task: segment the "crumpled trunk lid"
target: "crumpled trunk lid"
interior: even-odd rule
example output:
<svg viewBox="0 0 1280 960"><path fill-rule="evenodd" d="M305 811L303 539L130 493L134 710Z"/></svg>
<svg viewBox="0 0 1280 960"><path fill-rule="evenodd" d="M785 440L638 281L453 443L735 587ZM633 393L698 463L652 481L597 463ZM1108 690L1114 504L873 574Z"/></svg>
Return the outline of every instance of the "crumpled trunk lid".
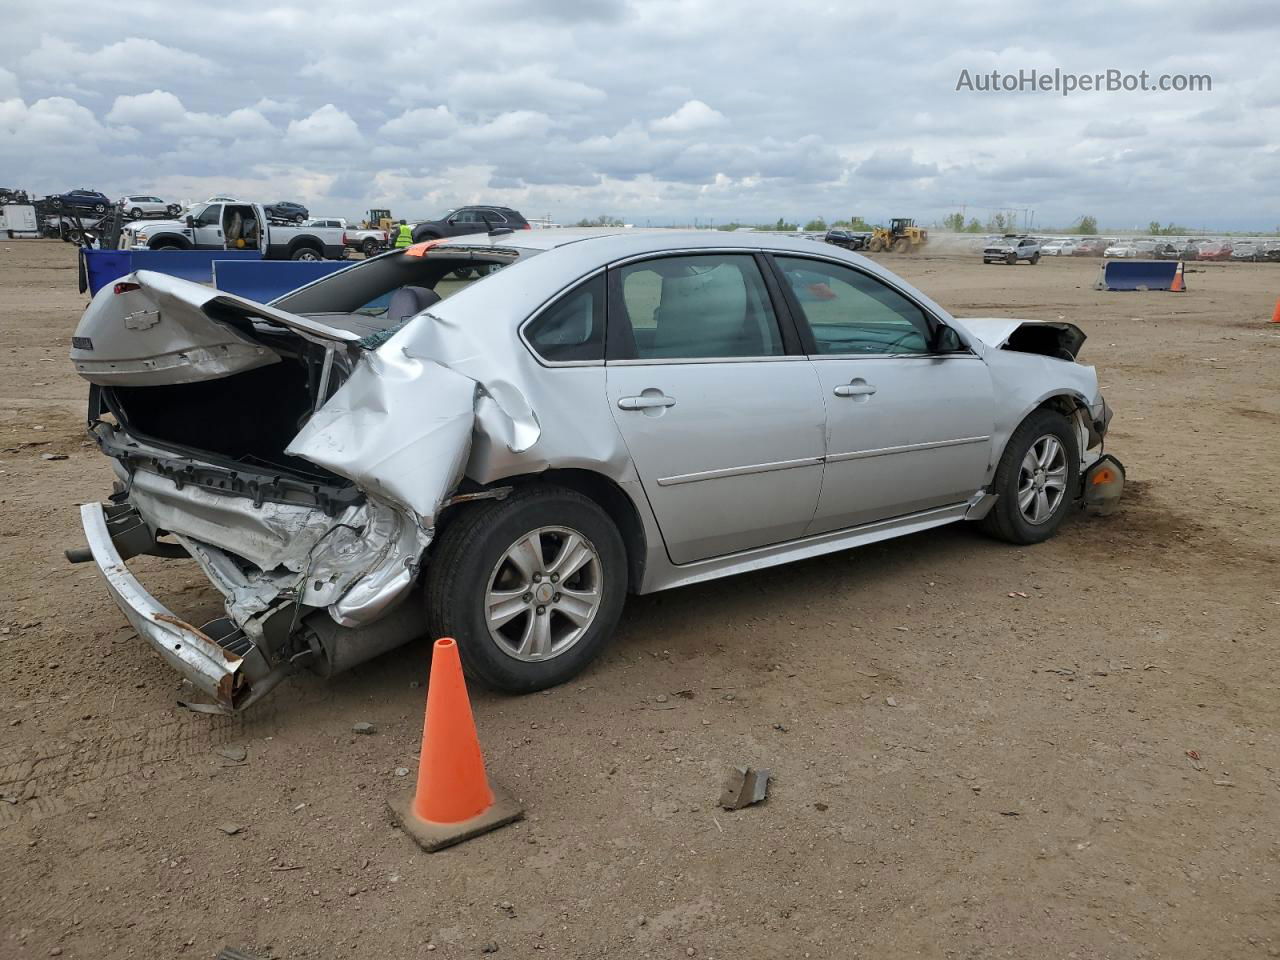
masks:
<svg viewBox="0 0 1280 960"><path fill-rule="evenodd" d="M357 334L199 284L150 271L137 271L100 290L84 313L73 336L70 356L78 373L91 383L108 386L152 386L181 384L230 376L281 361L280 351L263 341L273 334L291 333L321 344L348 345L360 342Z"/></svg>

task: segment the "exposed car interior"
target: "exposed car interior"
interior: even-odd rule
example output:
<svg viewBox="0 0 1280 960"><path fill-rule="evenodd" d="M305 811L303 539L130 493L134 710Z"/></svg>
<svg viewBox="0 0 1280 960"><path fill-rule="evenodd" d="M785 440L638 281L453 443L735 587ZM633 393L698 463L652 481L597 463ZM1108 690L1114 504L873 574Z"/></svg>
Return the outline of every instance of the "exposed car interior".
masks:
<svg viewBox="0 0 1280 960"><path fill-rule="evenodd" d="M621 326L624 337L628 327L634 342L634 357L644 359L777 356L783 352L779 330L760 274L753 257L741 255L715 255L663 258L620 268L623 307L629 323Z"/></svg>
<svg viewBox="0 0 1280 960"><path fill-rule="evenodd" d="M285 311L322 319L327 324L365 335L396 328L410 318L515 260L516 251L496 250L486 256L437 254L428 257L408 256L398 251L367 261L353 269L341 271L279 299L272 305Z"/></svg>
<svg viewBox="0 0 1280 960"><path fill-rule="evenodd" d="M229 248L254 250L261 248L261 229L253 207L248 205L226 204L223 209L223 231Z"/></svg>

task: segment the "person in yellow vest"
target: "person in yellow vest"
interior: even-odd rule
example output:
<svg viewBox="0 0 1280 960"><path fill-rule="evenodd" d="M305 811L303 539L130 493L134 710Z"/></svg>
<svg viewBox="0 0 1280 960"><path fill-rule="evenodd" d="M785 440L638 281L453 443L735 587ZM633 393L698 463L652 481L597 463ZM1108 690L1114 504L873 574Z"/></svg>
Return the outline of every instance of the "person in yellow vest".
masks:
<svg viewBox="0 0 1280 960"><path fill-rule="evenodd" d="M412 245L412 229L407 225L405 220L401 219L399 222L394 246L397 248L405 248Z"/></svg>

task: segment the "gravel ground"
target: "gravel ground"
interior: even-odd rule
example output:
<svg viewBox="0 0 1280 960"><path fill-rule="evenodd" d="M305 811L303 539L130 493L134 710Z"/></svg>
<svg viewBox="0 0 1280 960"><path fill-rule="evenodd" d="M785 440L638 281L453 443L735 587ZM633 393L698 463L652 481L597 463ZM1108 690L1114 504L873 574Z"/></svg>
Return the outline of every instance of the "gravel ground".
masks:
<svg viewBox="0 0 1280 960"><path fill-rule="evenodd" d="M887 263L958 314L1072 319L1090 334L1082 358L1096 364L1116 414L1108 447L1127 464L1131 483L1123 509L1111 518L1074 517L1049 544L1011 549L959 526L781 568L630 601L612 650L574 684L525 698L472 694L491 776L523 800L528 819L442 854L424 855L391 823L385 804L416 760L428 648L416 644L331 681L296 677L242 718L211 718L182 711L178 679L132 634L89 565L68 566L60 551L81 542L74 505L106 494L110 471L83 435L84 388L65 358L84 298L75 292L74 250L58 242L0 242L0 566L0 863L0 957L210 957L227 944L267 957L693 957L1280 957L1280 702L1277 666L1280 427L1280 328L1266 324L1280 289L1280 267L1267 264L1196 264L1187 294L1095 292L1096 260L986 267L969 257L884 257ZM192 563L142 558L130 564L165 603L197 620L220 606ZM728 814L715 805L726 770L739 763L772 768L776 778L765 804ZM352 734L354 722L375 723L374 735Z"/></svg>

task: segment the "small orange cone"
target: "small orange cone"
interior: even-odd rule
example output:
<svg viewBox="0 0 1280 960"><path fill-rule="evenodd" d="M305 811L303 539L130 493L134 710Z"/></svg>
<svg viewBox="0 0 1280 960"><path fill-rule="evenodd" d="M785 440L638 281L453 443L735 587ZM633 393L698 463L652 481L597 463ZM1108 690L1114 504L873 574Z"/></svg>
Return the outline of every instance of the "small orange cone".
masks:
<svg viewBox="0 0 1280 960"><path fill-rule="evenodd" d="M487 777L455 640L443 637L434 643L427 697L424 729L416 790L392 799L389 807L405 831L425 850L434 852L519 819L524 812L512 799L492 789Z"/></svg>
<svg viewBox="0 0 1280 960"><path fill-rule="evenodd" d="M1170 289L1173 292L1184 292L1185 290L1183 273L1184 269L1182 261L1178 261L1176 271Z"/></svg>
<svg viewBox="0 0 1280 960"><path fill-rule="evenodd" d="M1270 322L1274 324L1280 324L1280 299L1278 299Z"/></svg>

